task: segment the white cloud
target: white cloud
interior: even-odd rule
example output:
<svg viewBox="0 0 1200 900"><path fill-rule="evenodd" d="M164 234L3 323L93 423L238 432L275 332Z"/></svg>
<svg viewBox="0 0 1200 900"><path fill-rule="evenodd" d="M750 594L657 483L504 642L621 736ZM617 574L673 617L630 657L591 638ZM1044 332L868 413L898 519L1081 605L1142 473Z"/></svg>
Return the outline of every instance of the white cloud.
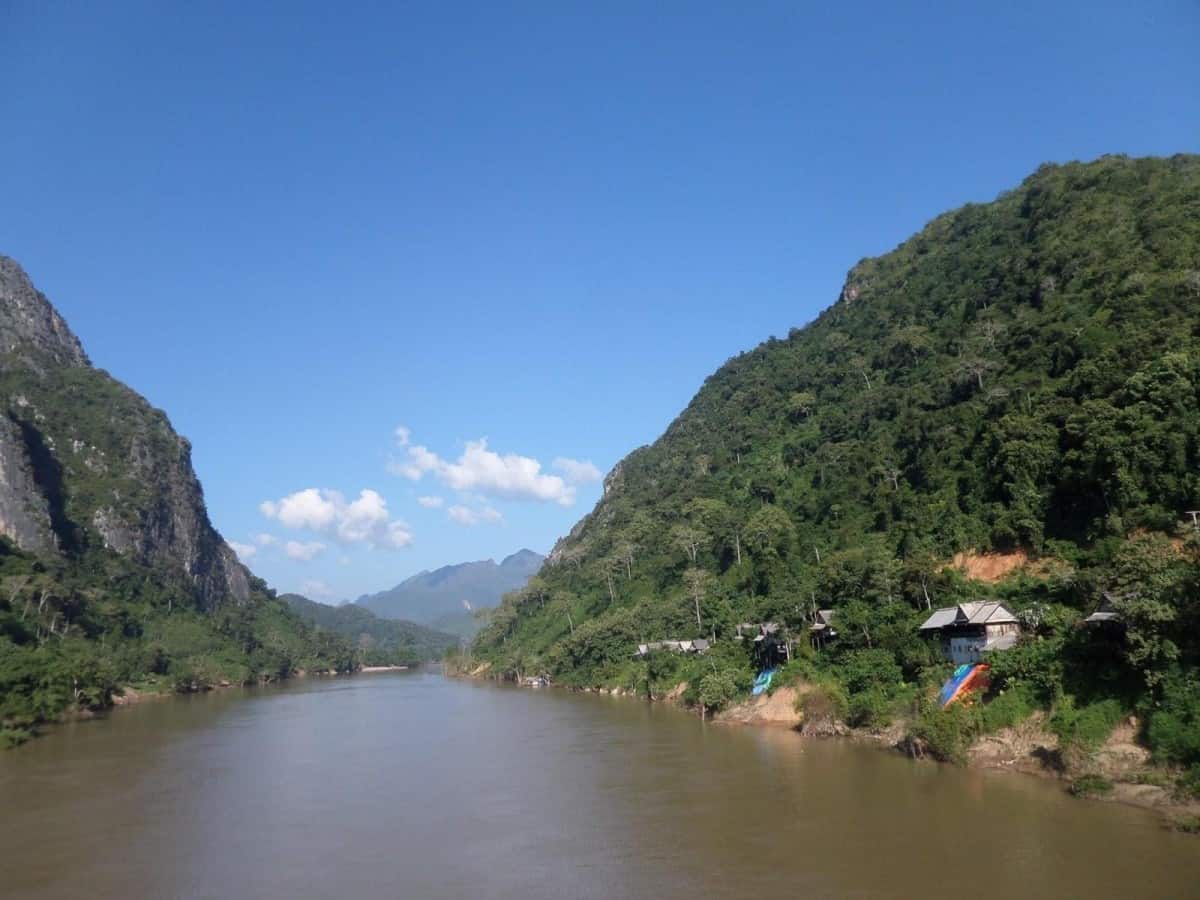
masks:
<svg viewBox="0 0 1200 900"><path fill-rule="evenodd" d="M256 544L257 544L261 547L273 546L279 543L279 539L273 535L264 532L256 535L254 539Z"/></svg>
<svg viewBox="0 0 1200 900"><path fill-rule="evenodd" d="M339 503L342 499L338 492L308 488L289 495L276 502L272 501L264 501L260 506L260 511L268 518L276 519L288 528L308 528L314 530L323 530L332 524L337 517Z"/></svg>
<svg viewBox="0 0 1200 900"><path fill-rule="evenodd" d="M595 482L601 480L602 472L589 460L582 461L564 457L558 457L553 462L553 467L562 473L569 484L576 485Z"/></svg>
<svg viewBox="0 0 1200 900"><path fill-rule="evenodd" d="M307 561L311 560L326 549L326 545L317 541L308 542L288 541L284 546L285 553L290 558L296 560Z"/></svg>
<svg viewBox="0 0 1200 900"><path fill-rule="evenodd" d="M362 490L358 499L345 506L336 514L337 522L337 533L340 540L347 543L357 543L371 541L379 528L385 528L389 519L386 502L377 492L369 489Z"/></svg>
<svg viewBox="0 0 1200 900"><path fill-rule="evenodd" d="M418 504L424 508L432 509L433 508L441 508L444 504L444 499L439 496L422 496L417 499Z"/></svg>
<svg viewBox="0 0 1200 900"><path fill-rule="evenodd" d="M325 489L309 488L294 493L276 501L265 501L259 506L262 513L289 528L304 529L331 535L344 545L361 543L373 546L404 547L412 542L413 536L407 524L390 516L385 498L372 489L363 489L356 500L348 502L339 491ZM293 558L312 558L293 555L292 546L304 546L292 540L284 550Z"/></svg>
<svg viewBox="0 0 1200 900"><path fill-rule="evenodd" d="M400 424L394 429L394 434L398 444L402 447L406 447L409 445L411 437L411 432L409 428Z"/></svg>
<svg viewBox="0 0 1200 900"><path fill-rule="evenodd" d="M334 596L334 592L332 588L324 582L317 580L306 580L301 586L300 593L311 599L329 599Z"/></svg>
<svg viewBox="0 0 1200 900"><path fill-rule="evenodd" d="M240 560L244 563L254 557L257 552L258 548L252 544L247 544L234 541L227 541L228 546L236 553Z"/></svg>
<svg viewBox="0 0 1200 900"><path fill-rule="evenodd" d="M431 473L447 486L457 491L473 491L492 497L553 502L567 507L575 502L575 487L561 476L544 473L538 459L514 454L501 455L488 448L486 438L469 442L457 461L451 462L443 459L422 445L405 445L407 459L394 461L387 466L391 472L416 481Z"/></svg>
<svg viewBox="0 0 1200 900"><path fill-rule="evenodd" d="M463 505L454 505L447 509L448 517L459 524L470 526L487 523L494 523L502 521L503 517L500 512L489 506L485 506L479 509L472 509Z"/></svg>
<svg viewBox="0 0 1200 900"><path fill-rule="evenodd" d="M405 547L411 544L413 540L413 534L408 530L408 526L400 520L396 520L388 523L383 543L397 549Z"/></svg>

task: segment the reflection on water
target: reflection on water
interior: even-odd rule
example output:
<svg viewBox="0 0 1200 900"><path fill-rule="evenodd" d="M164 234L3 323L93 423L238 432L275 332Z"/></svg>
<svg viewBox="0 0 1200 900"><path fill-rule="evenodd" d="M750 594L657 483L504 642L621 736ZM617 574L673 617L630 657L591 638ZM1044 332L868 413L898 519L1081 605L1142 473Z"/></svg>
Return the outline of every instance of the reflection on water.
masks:
<svg viewBox="0 0 1200 900"><path fill-rule="evenodd" d="M356 677L147 703L100 721L73 724L0 758L0 895L26 897L277 897L390 896L410 898L745 898L771 891L806 897L941 897L1200 896L1200 840L1164 831L1154 817L1136 809L1071 800L1054 785L1035 779L941 767L835 741L804 741L786 730L713 727L677 710L616 698L506 688L413 673Z"/></svg>

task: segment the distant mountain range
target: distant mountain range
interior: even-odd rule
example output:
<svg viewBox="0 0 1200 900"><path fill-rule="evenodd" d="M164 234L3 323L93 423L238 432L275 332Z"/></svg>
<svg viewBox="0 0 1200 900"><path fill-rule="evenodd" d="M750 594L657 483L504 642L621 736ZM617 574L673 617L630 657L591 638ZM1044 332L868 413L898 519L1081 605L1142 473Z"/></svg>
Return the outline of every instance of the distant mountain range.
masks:
<svg viewBox="0 0 1200 900"><path fill-rule="evenodd" d="M351 642L361 662L366 665L379 664L408 664L440 658L446 650L458 646L458 636L409 621L382 618L365 608L351 604L332 606L316 602L297 594L287 594L279 596L300 618L323 629L337 633Z"/></svg>
<svg viewBox="0 0 1200 900"><path fill-rule="evenodd" d="M541 567L545 557L528 549L522 549L497 563L491 559L445 566L432 571L422 571L387 591L359 596L354 605L366 608L384 618L408 620L467 637L472 636L478 629L478 621L472 612L496 606L505 593L522 587Z"/></svg>

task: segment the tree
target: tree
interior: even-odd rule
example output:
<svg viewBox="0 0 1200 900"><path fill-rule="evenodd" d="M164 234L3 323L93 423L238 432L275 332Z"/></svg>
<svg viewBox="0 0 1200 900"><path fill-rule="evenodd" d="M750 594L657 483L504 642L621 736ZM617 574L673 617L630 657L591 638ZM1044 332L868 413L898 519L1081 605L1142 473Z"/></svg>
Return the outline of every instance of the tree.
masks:
<svg viewBox="0 0 1200 900"><path fill-rule="evenodd" d="M698 698L702 708L702 714L707 714L719 710L731 700L737 693L737 684L731 672L725 671L714 671L702 677L699 687Z"/></svg>
<svg viewBox="0 0 1200 900"><path fill-rule="evenodd" d="M1007 329L1002 323L997 322L992 319L986 319L981 322L977 328L977 332L982 340L992 352L997 352L997 342Z"/></svg>
<svg viewBox="0 0 1200 900"><path fill-rule="evenodd" d="M624 540L619 542L614 550L616 557L622 561L625 567L626 578L631 580L633 567L637 550L637 546L631 540Z"/></svg>
<svg viewBox="0 0 1200 900"><path fill-rule="evenodd" d="M684 574L684 581L694 605L694 609L698 632L703 633L703 628L701 616L701 605L705 598L711 579L709 573L701 569L693 567L688 569Z"/></svg>
<svg viewBox="0 0 1200 900"><path fill-rule="evenodd" d="M747 531L759 551L764 554L777 555L784 553L794 537L795 529L789 517L779 507L772 505L764 505L753 513L747 525Z"/></svg>
<svg viewBox="0 0 1200 900"><path fill-rule="evenodd" d="M700 528L689 524L682 524L674 527L671 532L673 542L687 554L688 558L693 565L697 562L698 553L706 541L706 535Z"/></svg>
<svg viewBox="0 0 1200 900"><path fill-rule="evenodd" d="M618 557L608 556L600 559L597 564L600 574L604 578L608 591L610 602L616 604L614 580L625 570L624 561Z"/></svg>
<svg viewBox="0 0 1200 900"><path fill-rule="evenodd" d="M787 408L788 414L793 421L810 416L816 403L816 395L810 391L800 391L792 394L788 399Z"/></svg>
<svg viewBox="0 0 1200 900"><path fill-rule="evenodd" d="M1200 297L1200 271L1196 270L1189 270L1185 276L1185 285L1193 297Z"/></svg>
<svg viewBox="0 0 1200 900"><path fill-rule="evenodd" d="M931 345L929 330L921 325L908 325L898 330L892 337L889 349L894 361L903 360L915 365L919 360L921 355L929 352Z"/></svg>
<svg viewBox="0 0 1200 900"><path fill-rule="evenodd" d="M883 480L887 481L891 486L893 490L899 490L899 480L903 474L903 470L898 466L889 460L883 460L876 469Z"/></svg>
<svg viewBox="0 0 1200 900"><path fill-rule="evenodd" d="M1176 624L1184 610L1194 613L1191 608L1195 561L1190 560L1163 535L1140 534L1126 540L1119 550L1113 571L1114 605L1126 626L1126 656L1130 664L1141 673L1148 687L1156 688L1180 654Z"/></svg>
<svg viewBox="0 0 1200 900"><path fill-rule="evenodd" d="M544 608L547 599L550 593L550 587L546 580L536 574L527 581L523 592L524 598L531 602L537 602L540 609Z"/></svg>
<svg viewBox="0 0 1200 900"><path fill-rule="evenodd" d="M980 391L984 391L984 376L996 368L996 363L983 358L966 358L959 362L956 371L959 381L968 383L972 382L976 383Z"/></svg>
<svg viewBox="0 0 1200 900"><path fill-rule="evenodd" d="M707 498L698 498L689 502L684 511L691 521L696 523L703 532L713 536L719 541L726 545L732 544L737 564L741 564L741 526L736 515L726 503L720 500Z"/></svg>
<svg viewBox="0 0 1200 900"><path fill-rule="evenodd" d="M575 624L571 609L572 605L577 601L577 597L573 593L565 591L559 591L554 594L552 602L554 610L560 612L567 620L571 634L575 633Z"/></svg>
<svg viewBox="0 0 1200 900"><path fill-rule="evenodd" d="M860 374L864 381L867 391L872 390L872 384L868 374L870 365L866 358L860 355L855 355L850 360L850 365Z"/></svg>

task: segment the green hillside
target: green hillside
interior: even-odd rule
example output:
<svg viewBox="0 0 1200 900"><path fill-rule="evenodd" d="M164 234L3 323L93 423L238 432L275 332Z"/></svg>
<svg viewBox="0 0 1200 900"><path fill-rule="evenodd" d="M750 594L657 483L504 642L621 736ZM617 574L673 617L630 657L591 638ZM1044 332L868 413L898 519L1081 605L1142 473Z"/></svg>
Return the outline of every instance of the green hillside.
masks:
<svg viewBox="0 0 1200 900"><path fill-rule="evenodd" d="M458 647L458 636L406 621L381 618L365 608L351 604L332 606L316 602L297 594L286 594L279 596L300 618L324 631L332 632L348 640L355 649L355 658L361 665L409 665L442 658L446 651Z"/></svg>
<svg viewBox="0 0 1200 900"><path fill-rule="evenodd" d="M299 670L349 669L354 663L346 640L309 627L243 566L209 521L201 487L191 465L191 445L174 431L166 415L129 388L92 366L70 328L12 259L0 255L0 746L23 741L37 724L73 712L106 708L125 685L156 691L196 691L223 683L247 683L285 678Z"/></svg>
<svg viewBox="0 0 1200 900"><path fill-rule="evenodd" d="M1157 752L1167 758L1200 762L1198 541L1184 513L1200 507L1200 156L1164 159L1106 157L1088 164L1044 165L1013 192L939 216L891 253L855 264L837 301L810 324L728 360L653 445L635 450L610 473L603 499L557 546L539 576L500 607L472 651L502 673L542 669L566 683L654 688L689 679L692 699L716 705L749 686L750 660L730 638L735 622L778 620L799 634L817 607L837 610L842 638L828 650L792 664L811 680L829 680L859 722L885 719L942 679L947 667L916 630L930 607L995 596L1006 601L1027 622L1025 642L995 661L995 694L1014 708L1052 708L1067 731L1078 709L1105 721L1133 710L1145 712ZM1033 562L999 584L968 580L947 564L957 552L1020 549ZM1096 607L1104 590L1117 590L1129 633L1119 647L1097 649L1077 621ZM637 641L702 636L718 639L705 660L633 661Z"/></svg>

